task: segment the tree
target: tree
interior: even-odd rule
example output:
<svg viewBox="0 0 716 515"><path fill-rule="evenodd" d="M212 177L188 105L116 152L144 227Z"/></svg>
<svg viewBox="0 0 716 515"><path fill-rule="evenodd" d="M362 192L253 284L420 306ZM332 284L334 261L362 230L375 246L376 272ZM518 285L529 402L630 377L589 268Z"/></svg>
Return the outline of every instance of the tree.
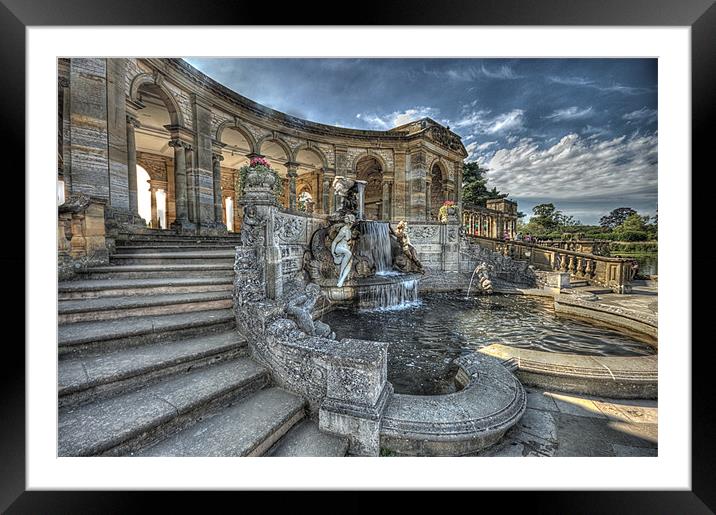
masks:
<svg viewBox="0 0 716 515"><path fill-rule="evenodd" d="M625 221L614 230L616 237L623 241L644 241L648 239L649 235L648 227L647 225L649 218L648 216L640 216L635 212L627 217Z"/></svg>
<svg viewBox="0 0 716 515"><path fill-rule="evenodd" d="M624 223L630 215L634 215L638 213L634 209L627 207L621 207L611 211L609 214L601 217L599 224L603 227L613 230Z"/></svg>
<svg viewBox="0 0 716 515"><path fill-rule="evenodd" d="M534 207L533 208L533 216L530 221L530 224L534 224L538 228L542 230L539 232L548 233L557 229L559 225L559 217L562 216L561 212L556 209L553 203L548 203L544 204L540 204Z"/></svg>
<svg viewBox="0 0 716 515"><path fill-rule="evenodd" d="M475 160L470 162L465 162L463 166L462 201L466 204L472 204L485 206L488 199L496 199L505 198L509 195L501 193L494 187L488 191L486 173L489 169L481 167Z"/></svg>

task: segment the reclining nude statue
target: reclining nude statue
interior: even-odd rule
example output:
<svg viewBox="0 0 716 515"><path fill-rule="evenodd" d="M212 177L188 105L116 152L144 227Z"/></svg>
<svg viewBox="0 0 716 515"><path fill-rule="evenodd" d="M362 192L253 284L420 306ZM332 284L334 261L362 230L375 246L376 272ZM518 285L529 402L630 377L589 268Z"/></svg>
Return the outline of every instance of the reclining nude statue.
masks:
<svg viewBox="0 0 716 515"><path fill-rule="evenodd" d="M314 283L310 283L306 286L305 291L289 298L285 306L285 312L295 321L297 325L302 331L311 336L317 336L331 339L335 339L335 334L328 325L318 320L313 320L311 311L321 294L320 287Z"/></svg>
<svg viewBox="0 0 716 515"><path fill-rule="evenodd" d="M342 287L351 269L352 253L350 246L350 242L352 237L352 226L355 220L353 215L347 214L344 218L344 224L339 230L331 245L331 253L335 264L340 266L338 277L337 287Z"/></svg>

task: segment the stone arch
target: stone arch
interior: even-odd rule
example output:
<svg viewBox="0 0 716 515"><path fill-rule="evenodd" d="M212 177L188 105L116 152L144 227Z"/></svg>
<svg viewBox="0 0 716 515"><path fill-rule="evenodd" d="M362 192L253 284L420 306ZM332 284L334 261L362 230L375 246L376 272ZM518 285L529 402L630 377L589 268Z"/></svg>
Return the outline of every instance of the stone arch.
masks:
<svg viewBox="0 0 716 515"><path fill-rule="evenodd" d="M448 199L447 189L448 179L448 174L447 167L440 158L436 158L432 162L429 168L430 186L430 218L434 220L437 219L439 210L444 201Z"/></svg>
<svg viewBox="0 0 716 515"><path fill-rule="evenodd" d="M441 173L441 178L444 184L448 181L449 177L448 167L441 157L437 157L432 160L428 169L430 170L432 174L433 167L437 166Z"/></svg>
<svg viewBox="0 0 716 515"><path fill-rule="evenodd" d="M225 129L229 128L237 131L246 139L249 144L251 153L256 153L258 152L255 138L247 128L237 120L226 120L219 124L216 130L215 141L221 142L222 135Z"/></svg>
<svg viewBox="0 0 716 515"><path fill-rule="evenodd" d="M360 161L367 157L373 158L380 164L383 174L387 173L390 170L385 160L380 154L366 150L355 156L350 168L351 168L355 174L357 171L357 166Z"/></svg>
<svg viewBox="0 0 716 515"><path fill-rule="evenodd" d="M184 118L179 105L171 92L165 87L163 77L157 74L142 73L134 77L130 86L130 99L135 102L140 102L140 88L145 86L158 95L165 105L170 115L172 125L184 127Z"/></svg>
<svg viewBox="0 0 716 515"><path fill-rule="evenodd" d="M268 134L259 139L256 143L255 149L257 153L262 154L262 148L265 142L272 142L276 144L283 149L286 156L286 160L289 161L293 158L293 153L287 143L279 137L275 136L271 134Z"/></svg>
<svg viewBox="0 0 716 515"><path fill-rule="evenodd" d="M322 168L325 169L329 167L327 158L323 152L318 148L314 146L310 145L306 143L302 143L295 148L291 157L291 161L297 161L298 154L302 151L306 151L314 153L318 156L322 163Z"/></svg>

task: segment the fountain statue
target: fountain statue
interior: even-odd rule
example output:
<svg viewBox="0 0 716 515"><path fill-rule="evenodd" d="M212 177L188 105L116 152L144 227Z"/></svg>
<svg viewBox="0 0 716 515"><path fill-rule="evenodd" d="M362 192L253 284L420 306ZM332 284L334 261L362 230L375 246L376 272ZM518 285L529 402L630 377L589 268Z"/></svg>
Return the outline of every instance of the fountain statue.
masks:
<svg viewBox="0 0 716 515"><path fill-rule="evenodd" d="M363 220L365 182L341 176L334 178L335 208L328 218L328 225L317 230L311 235L309 249L305 252L303 261L306 281L316 283L330 301L337 302L357 300L364 307L389 307L417 300L418 274L424 272L415 249L410 243L406 223L402 221L394 231L387 221Z"/></svg>
<svg viewBox="0 0 716 515"><path fill-rule="evenodd" d="M356 217L347 213L344 218L345 223L338 231L338 233L331 243L331 252L335 264L340 266L337 285L338 289L342 287L349 273L353 255L350 247L350 243L352 239L352 227Z"/></svg>

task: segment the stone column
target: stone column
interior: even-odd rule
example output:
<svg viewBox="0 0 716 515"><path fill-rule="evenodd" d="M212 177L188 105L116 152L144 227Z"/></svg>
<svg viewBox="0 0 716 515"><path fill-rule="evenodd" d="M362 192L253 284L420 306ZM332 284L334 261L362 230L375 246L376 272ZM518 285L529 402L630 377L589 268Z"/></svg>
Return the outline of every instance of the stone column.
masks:
<svg viewBox="0 0 716 515"><path fill-rule="evenodd" d="M292 162L287 162L285 165L287 169L288 185L289 190L288 199L288 208L295 211L297 209L296 186L296 180L298 175L297 171L298 167L298 163Z"/></svg>
<svg viewBox="0 0 716 515"><path fill-rule="evenodd" d="M357 190L358 202L358 209L356 219L359 220L364 220L365 218L364 214L365 194L366 181L356 180L355 182L355 186Z"/></svg>
<svg viewBox="0 0 716 515"><path fill-rule="evenodd" d="M151 211L151 217L150 226L153 228L158 228L159 226L157 210L157 203L156 194L157 188L153 185L150 184Z"/></svg>
<svg viewBox="0 0 716 515"><path fill-rule="evenodd" d="M214 215L216 223L220 224L223 219L222 197L221 178L221 163L224 159L220 153L214 153L212 156L213 180L214 200Z"/></svg>
<svg viewBox="0 0 716 515"><path fill-rule="evenodd" d="M432 186L431 181L426 181L426 192L425 196L426 212L426 220L432 220L432 214L431 210L432 208L431 204L432 196Z"/></svg>
<svg viewBox="0 0 716 515"><path fill-rule="evenodd" d="M322 187L321 212L325 214L330 214L332 210L331 199L332 195L331 188L333 179L335 176L335 169L326 168L322 170Z"/></svg>
<svg viewBox="0 0 716 515"><path fill-rule="evenodd" d="M129 201L129 208L131 213L138 215L137 173L135 129L140 126L139 121L133 115L127 114L126 117L127 146L128 179Z"/></svg>
<svg viewBox="0 0 716 515"><path fill-rule="evenodd" d="M191 144L185 143L185 169L187 188L187 207L189 220L194 224L198 223L197 208L197 192L196 175L194 155L194 148Z"/></svg>
<svg viewBox="0 0 716 515"><path fill-rule="evenodd" d="M393 207L392 204L392 193L393 181L383 181L383 193L382 197L383 213L383 220L389 221L392 220Z"/></svg>
<svg viewBox="0 0 716 515"><path fill-rule="evenodd" d="M169 145L174 148L174 167L175 189L176 219L174 223L180 227L189 225L187 201L187 187L186 164L186 154L185 149L186 143L177 138L170 140Z"/></svg>

